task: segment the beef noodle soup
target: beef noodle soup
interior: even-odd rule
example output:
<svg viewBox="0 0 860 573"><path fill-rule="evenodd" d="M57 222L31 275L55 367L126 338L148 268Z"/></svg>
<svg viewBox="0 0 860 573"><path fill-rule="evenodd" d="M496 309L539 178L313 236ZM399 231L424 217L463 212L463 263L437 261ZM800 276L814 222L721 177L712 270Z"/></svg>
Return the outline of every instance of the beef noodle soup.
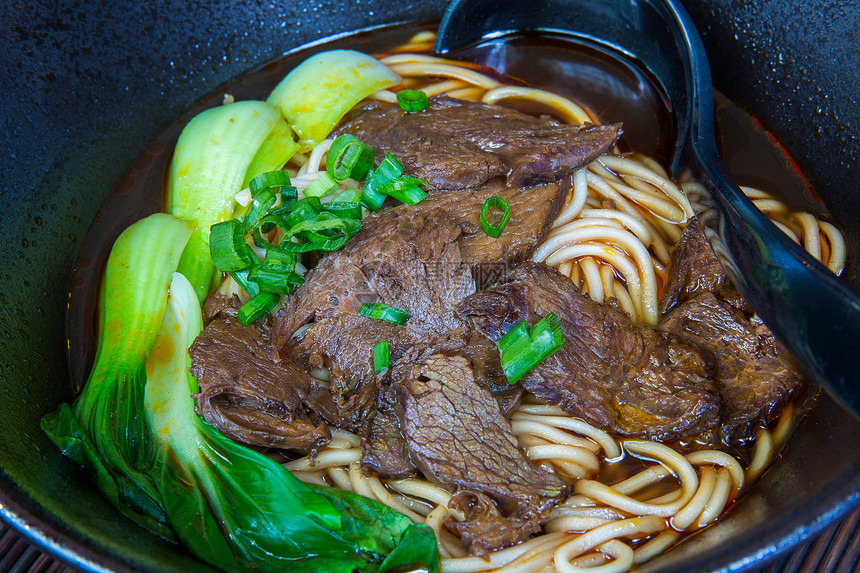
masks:
<svg viewBox="0 0 860 573"><path fill-rule="evenodd" d="M685 535L716 522L774 459L802 414L803 381L778 343L732 286L694 215L705 212L702 186L685 173L674 181L662 166L672 134L670 113L652 106L654 129L629 128L619 118L637 105L594 106L577 99L575 80L556 75L542 83L492 65L492 57L463 62L432 57L433 32L423 31L375 59L326 51L308 62L310 85L298 93L324 93L330 69L348 64L388 80L359 97L345 108L320 135L326 117L287 126L288 158L278 149L279 112L260 136L239 175L223 192L228 210L195 231L172 221L179 246L156 257L172 290L168 303L153 303L153 328L136 375L117 377L109 394L118 415L85 393L72 408L46 417L45 428L64 452L93 471L102 490L125 513L155 533L182 542L200 558L229 571L299 564L307 570L410 570L421 565L448 571L624 571L665 551ZM783 201L775 191L743 187L750 199L790 236L838 275L846 259L844 242L833 224ZM166 212L197 222L207 218L178 199L194 173L194 145L239 151L246 137L212 132L193 140L191 123L178 142L168 183ZM112 288L123 279L104 278L100 346L87 388L95 385L110 344ZM312 101L294 102L290 89L275 88L270 108L307 117L328 106L323 95ZM188 261L196 239L222 272ZM164 379L184 379L187 346L190 391L160 388ZM118 437L120 445L104 445L93 428ZM553 50L594 50L553 39ZM320 526L336 533L331 543L316 542ZM202 301L201 333L184 317L198 312ZM339 76L333 89L349 92L352 84ZM383 532L384 541L363 538L369 528ZM145 244L140 231L121 245ZM278 504L293 496L301 511ZM228 95L220 108L240 106ZM219 173L215 160L201 172ZM222 182L206 180L207 193Z"/></svg>

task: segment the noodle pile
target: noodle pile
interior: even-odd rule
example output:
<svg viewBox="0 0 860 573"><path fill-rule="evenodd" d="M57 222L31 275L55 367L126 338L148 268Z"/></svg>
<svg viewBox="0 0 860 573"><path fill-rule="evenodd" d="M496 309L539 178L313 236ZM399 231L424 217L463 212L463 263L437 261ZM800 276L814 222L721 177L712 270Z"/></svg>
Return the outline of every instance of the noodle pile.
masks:
<svg viewBox="0 0 860 573"><path fill-rule="evenodd" d="M452 493L424 479L383 479L362 474L360 437L334 428L330 444L319 452L284 464L301 480L351 491L382 502L436 531L445 573L550 571L569 572L600 566L600 572L624 571L661 553L683 534L710 525L767 466L783 446L795 424L795 407L788 405L773 428L760 428L748 467L729 454L713 449L682 452L657 442L617 438L529 395L510 418L514 434L529 459L566 480L574 493L553 509L541 535L524 543L490 553L488 560L467 555L457 537L445 528L445 520L465 518L447 507ZM658 163L637 153L622 155L616 151L605 155L574 173L572 191L545 241L537 249L532 259L555 267L598 303L614 300L633 320L654 326L659 320L659 302L665 287L673 248L689 218L703 209L704 187L693 181L673 182ZM429 95L445 93L455 98L501 104L510 99L525 99L545 105L554 116L573 124L598 123L586 110L566 98L537 89L505 85L461 63L411 52L430 51L434 35L425 31L382 60L404 79L400 88L421 89ZM784 231L837 274L842 270L846 257L844 240L834 226L807 213L789 211L785 205L761 190L743 188L752 201ZM325 169L325 154L332 142L328 139L306 155L297 154L287 167L300 193ZM624 458L642 468L620 481L600 480L601 473ZM372 95L374 99L396 102L395 92L387 90ZM236 197L240 202L251 200L245 191ZM326 372L313 372L324 384ZM222 292L235 292L239 289L222 286Z"/></svg>

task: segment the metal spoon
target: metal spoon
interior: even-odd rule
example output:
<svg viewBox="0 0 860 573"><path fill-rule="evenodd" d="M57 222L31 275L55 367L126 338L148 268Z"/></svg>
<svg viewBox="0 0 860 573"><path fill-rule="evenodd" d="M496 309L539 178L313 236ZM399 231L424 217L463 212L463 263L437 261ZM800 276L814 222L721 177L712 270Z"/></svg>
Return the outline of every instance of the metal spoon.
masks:
<svg viewBox="0 0 860 573"><path fill-rule="evenodd" d="M736 286L775 335L790 350L811 379L820 383L836 400L860 418L860 377L856 369L860 331L860 294L847 282L837 277L771 223L730 179L717 151L714 133L713 89L705 49L691 19L679 2L660 0L452 0L443 16L435 46L436 53L447 55L480 41L524 31L562 32L607 45L638 60L658 79L677 113L678 132L671 167L673 176L687 171L706 188L705 208L696 213L711 243Z"/></svg>

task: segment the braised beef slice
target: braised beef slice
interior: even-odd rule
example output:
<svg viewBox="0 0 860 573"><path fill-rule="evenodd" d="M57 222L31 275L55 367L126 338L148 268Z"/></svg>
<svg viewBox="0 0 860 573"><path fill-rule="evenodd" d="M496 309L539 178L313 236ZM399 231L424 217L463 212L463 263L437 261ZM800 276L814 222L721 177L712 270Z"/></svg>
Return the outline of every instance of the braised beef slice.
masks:
<svg viewBox="0 0 860 573"><path fill-rule="evenodd" d="M710 292L703 292L674 307L659 325L660 330L677 334L709 350L716 358L716 379L723 406L720 433L729 438L748 435L751 426L760 419L767 419L784 405L793 390L801 385L801 379L790 363L780 355L773 335L757 318L749 319L735 308Z"/></svg>
<svg viewBox="0 0 860 573"><path fill-rule="evenodd" d="M788 354L749 306L728 278L696 219L691 218L674 250L667 290L661 305L667 311L660 325L661 330L672 332L708 349L715 357L716 379L723 404L721 433L728 438L749 434L750 426L761 419L767 419L781 408L794 389L801 385L802 381L788 359Z"/></svg>
<svg viewBox="0 0 860 573"><path fill-rule="evenodd" d="M532 324L553 311L561 320L565 343L561 349L535 367L520 381L528 391L595 425L623 435L662 439L699 434L718 424L720 403L714 382L714 364L710 352L671 333L635 324L621 311L595 302L580 293L570 280L547 266L528 262L511 271L509 283L466 298L457 309L461 315L470 318L475 328L496 342L523 318Z"/></svg>
<svg viewBox="0 0 860 573"><path fill-rule="evenodd" d="M734 307L748 314L752 314L752 310L729 279L707 240L699 223L695 218L690 218L678 242L674 248L666 290L661 303L661 308L664 313L676 305L704 292L711 292Z"/></svg>
<svg viewBox="0 0 860 573"><path fill-rule="evenodd" d="M432 335L404 346L399 345L390 357L391 368L380 374L375 413L362 434L363 468L367 471L383 477L402 477L417 471L409 456L402 421L402 395L390 383L391 379L399 380L408 375L416 363L435 353L457 354L467 359L473 372L476 383L493 395L503 413L508 416L520 403L523 392L522 386L518 384L510 385L502 370L496 345L474 330L462 329L442 335Z"/></svg>
<svg viewBox="0 0 860 573"><path fill-rule="evenodd" d="M294 363L279 356L270 343L264 329L258 326L245 326L233 316L229 306L210 303L208 315L214 317L188 350L192 361L191 373L197 378L200 392L197 396L196 412L231 439L249 444L282 448L316 449L331 440L329 430L323 422L315 422L305 411L305 403L316 389L313 381L304 370Z"/></svg>
<svg viewBox="0 0 860 573"><path fill-rule="evenodd" d="M377 160L381 160L385 152L390 152L404 165L405 173L427 181L430 190L454 190L476 187L499 175L505 176L508 185L513 187L557 181L568 173L588 163L611 148L620 133L620 125L580 127L561 124L547 117L537 118L500 106L454 99L447 96L431 97L427 109L419 113L407 113L394 104L373 103L352 116L337 132L352 134L377 150Z"/></svg>
<svg viewBox="0 0 860 573"><path fill-rule="evenodd" d="M552 506L565 492L565 484L557 477L532 464L520 450L510 425L491 393L477 384L469 359L463 356L435 353L425 357L406 357L398 367L404 374L392 373L392 383L401 396L402 426L411 459L427 478L443 486L485 493L496 501L504 515L525 516Z"/></svg>
<svg viewBox="0 0 860 573"><path fill-rule="evenodd" d="M397 393L394 389L387 387L378 393L376 399L376 412L370 422L366 434L362 436L362 467L365 472L388 478L401 478L416 474L418 470L410 458L406 441L403 431Z"/></svg>
<svg viewBox="0 0 860 573"><path fill-rule="evenodd" d="M481 267L480 272L491 275L496 267L501 271L509 265L529 258L543 240L562 208L570 186L569 177L558 182L525 188L507 186L502 179L496 178L477 188L455 193L434 193L414 207L403 206L396 209L444 209L464 231L458 243L463 261L473 267ZM499 237L495 238L488 236L480 226L480 215L483 204L490 196L498 196L510 205L510 217Z"/></svg>
<svg viewBox="0 0 860 573"><path fill-rule="evenodd" d="M457 241L462 231L445 212L440 210L404 212L388 211L364 221L362 230L339 251L326 255L308 275L304 284L287 299L284 310L277 315L272 332L273 340L280 349L308 368L328 368L330 377L330 390L339 411L338 426L361 432L375 409L373 401L377 391L372 356L374 344L387 339L390 345L390 357L393 361L414 342L430 334L442 334L462 328L466 322L453 313L458 300L476 290L470 268L461 262ZM403 326L358 315L362 303L380 303L399 308L409 313L409 318Z"/></svg>
<svg viewBox="0 0 860 573"><path fill-rule="evenodd" d="M549 511L520 516L503 516L490 498L479 492L463 490L453 496L447 505L450 509L462 512L465 516L464 521L457 521L449 515L446 520L446 526L460 536L461 543L468 553L482 557L496 549L517 544L527 540L533 535L541 532L542 524Z"/></svg>

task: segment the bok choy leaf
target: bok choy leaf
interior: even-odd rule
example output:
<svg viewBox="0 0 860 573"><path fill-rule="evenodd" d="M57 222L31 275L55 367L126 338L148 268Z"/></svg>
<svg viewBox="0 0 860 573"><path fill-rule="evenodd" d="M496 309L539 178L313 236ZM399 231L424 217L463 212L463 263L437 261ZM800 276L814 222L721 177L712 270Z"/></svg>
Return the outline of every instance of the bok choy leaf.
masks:
<svg viewBox="0 0 860 573"><path fill-rule="evenodd" d="M202 329L201 311L194 292L185 277L175 274L164 319L147 364L148 381L145 400L146 416L155 436L157 459L154 472L167 515L180 540L196 555L228 571L262 570L267 571L324 571L328 572L385 571L414 562L424 563L434 571L438 569L438 554L432 529L414 524L406 517L378 503L347 492L308 486L270 459L228 439L195 414L192 393L199 391L195 380L188 371L189 361L187 349Z"/></svg>
<svg viewBox="0 0 860 573"><path fill-rule="evenodd" d="M107 498L125 514L148 529L168 538L173 538L157 486L149 473L155 461L148 426L141 415L146 379L145 364L161 322L168 295L168 288L185 244L194 229L194 225L166 214L155 214L132 225L122 233L113 246L106 267L102 292L99 340L94 364L82 393L72 405L62 404L59 409L42 420L42 427L63 453L88 469Z"/></svg>
<svg viewBox="0 0 860 573"><path fill-rule="evenodd" d="M352 50L330 50L312 56L295 68L276 86L267 99L268 103L279 107L287 120L299 136L299 142L303 151L312 147L325 139L347 111L360 101L373 93L400 83L400 77L389 67L371 56Z"/></svg>
<svg viewBox="0 0 860 573"><path fill-rule="evenodd" d="M213 279L217 274L209 249L210 227L214 224L232 218L235 206L233 197L258 174L282 167L299 147L293 139L293 133L276 107L260 101L241 101L206 110L195 116L182 131L174 152L168 185L168 212L180 218L197 223L197 229L190 239L180 262L179 272L183 273L195 289L200 303L208 295Z"/></svg>

